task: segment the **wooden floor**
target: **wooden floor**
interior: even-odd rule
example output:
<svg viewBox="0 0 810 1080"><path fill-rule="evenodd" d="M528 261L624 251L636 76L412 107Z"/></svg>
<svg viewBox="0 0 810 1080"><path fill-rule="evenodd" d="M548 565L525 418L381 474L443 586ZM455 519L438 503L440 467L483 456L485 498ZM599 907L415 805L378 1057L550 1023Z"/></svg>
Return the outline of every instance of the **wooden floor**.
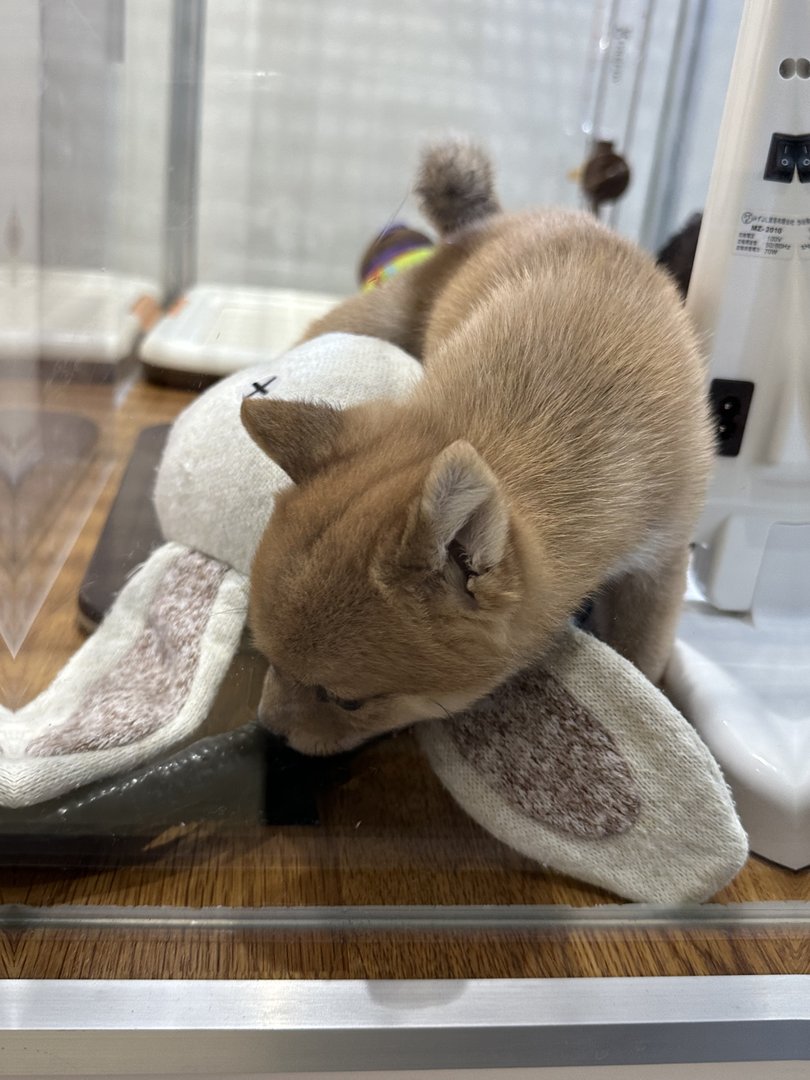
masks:
<svg viewBox="0 0 810 1080"><path fill-rule="evenodd" d="M42 850L32 846L22 865L0 867L0 961L0 974L37 978L377 978L810 973L810 896L810 873L795 874L754 858L710 906L687 917L623 906L608 894L544 870L504 848L465 817L423 763L413 739L406 733L363 750L319 799L320 825L268 826L249 821L180 824L159 836L140 836L135 822L129 838L67 846L56 837ZM76 412L99 425L98 449L55 514L51 535L65 538L85 506L93 506L63 561L55 545L40 552L40 575L62 563L17 657L0 656L0 686L7 704L19 706L42 690L84 639L77 625L76 594L139 430L172 419L193 395L137 382L117 409L109 387L50 384L43 388L43 408ZM242 654L216 714L220 728L235 727L251 716L261 682L261 665L253 655ZM460 907L503 906L503 925L466 919ZM352 920L348 909L382 907ZM522 920L518 905L540 906ZM240 909L230 925L221 908ZM296 909L307 909L296 923L288 921ZM144 905L162 912L133 913Z"/></svg>

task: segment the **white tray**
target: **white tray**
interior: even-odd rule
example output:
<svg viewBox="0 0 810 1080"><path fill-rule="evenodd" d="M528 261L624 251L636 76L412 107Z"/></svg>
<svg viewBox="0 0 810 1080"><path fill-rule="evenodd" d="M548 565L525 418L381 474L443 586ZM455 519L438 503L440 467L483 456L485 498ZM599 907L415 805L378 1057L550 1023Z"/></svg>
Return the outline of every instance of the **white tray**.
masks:
<svg viewBox="0 0 810 1080"><path fill-rule="evenodd" d="M158 368L216 376L223 376L284 352L294 344L311 322L330 309L341 299L337 296L293 290L236 288L224 286L201 285L193 288L163 317L142 342L140 356L143 361Z"/></svg>
<svg viewBox="0 0 810 1080"><path fill-rule="evenodd" d="M23 265L12 268L7 266L0 269L0 358L14 361L41 358L54 361L72 361L78 364L114 365L131 355L137 339L157 312L159 289L154 282L103 272L68 269L53 269Z"/></svg>

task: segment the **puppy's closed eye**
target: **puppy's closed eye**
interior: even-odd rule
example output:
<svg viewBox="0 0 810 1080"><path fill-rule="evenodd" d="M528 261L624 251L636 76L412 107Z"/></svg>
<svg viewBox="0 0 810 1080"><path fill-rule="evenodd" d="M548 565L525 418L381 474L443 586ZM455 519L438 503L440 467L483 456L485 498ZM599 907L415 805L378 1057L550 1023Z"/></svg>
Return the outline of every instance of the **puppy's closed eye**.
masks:
<svg viewBox="0 0 810 1080"><path fill-rule="evenodd" d="M365 703L364 701L355 699L351 700L346 700L335 698L334 703L346 711L358 711Z"/></svg>
<svg viewBox="0 0 810 1080"><path fill-rule="evenodd" d="M317 700L324 703L328 702L334 704L347 711L357 711L366 703L362 700L356 699L342 699L331 693L321 686L315 686L315 692Z"/></svg>

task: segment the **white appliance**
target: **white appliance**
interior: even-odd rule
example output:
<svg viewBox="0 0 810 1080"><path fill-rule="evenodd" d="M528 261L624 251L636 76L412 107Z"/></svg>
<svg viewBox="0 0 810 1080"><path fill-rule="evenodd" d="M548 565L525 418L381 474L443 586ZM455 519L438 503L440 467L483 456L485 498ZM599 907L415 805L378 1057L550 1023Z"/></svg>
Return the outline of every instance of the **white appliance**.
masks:
<svg viewBox="0 0 810 1080"><path fill-rule="evenodd" d="M810 0L746 0L687 305L707 345L711 399L718 433L718 454L707 505L696 535L691 584L676 650L668 672L670 692L721 762L755 852L795 870L810 864L810 59Z"/></svg>

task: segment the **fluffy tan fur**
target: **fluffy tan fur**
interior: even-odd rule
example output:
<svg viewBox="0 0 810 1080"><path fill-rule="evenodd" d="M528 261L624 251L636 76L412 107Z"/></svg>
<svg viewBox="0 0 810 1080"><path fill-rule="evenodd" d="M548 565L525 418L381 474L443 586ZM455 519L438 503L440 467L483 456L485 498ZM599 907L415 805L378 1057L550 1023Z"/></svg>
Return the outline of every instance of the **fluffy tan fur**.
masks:
<svg viewBox="0 0 810 1080"><path fill-rule="evenodd" d="M468 157L467 187L456 185L466 223L472 190L482 208L478 221L449 236L432 259L369 293L348 301L312 327L309 336L335 329L379 335L423 358L426 376L407 401L367 404L339 413L317 405L249 399L243 406L243 421L252 436L297 482L280 498L256 556L252 572L251 623L255 641L272 663L260 709L266 722L303 752L326 753L348 748L382 731L458 710L485 694L544 651L585 595L597 594L601 635L658 682L669 654L683 590L689 540L703 497L711 454L700 356L675 287L644 253L585 214L556 210L508 215L497 213L495 196L481 197L490 181ZM420 175L423 198L436 221L453 224L439 160L450 161L458 178L458 152L431 152Z"/></svg>

